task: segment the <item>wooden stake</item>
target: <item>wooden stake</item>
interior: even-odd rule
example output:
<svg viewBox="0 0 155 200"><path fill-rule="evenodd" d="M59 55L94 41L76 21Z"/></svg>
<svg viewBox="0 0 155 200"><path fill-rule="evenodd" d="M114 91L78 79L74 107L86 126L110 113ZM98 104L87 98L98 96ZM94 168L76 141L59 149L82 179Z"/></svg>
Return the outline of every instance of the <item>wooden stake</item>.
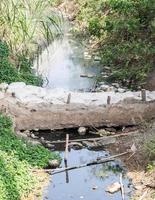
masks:
<svg viewBox="0 0 155 200"><path fill-rule="evenodd" d="M120 175L120 180L121 190L122 200L125 200L124 189L124 187L122 179L122 172Z"/></svg>
<svg viewBox="0 0 155 200"><path fill-rule="evenodd" d="M111 101L111 96L108 96L107 99L107 105L110 105Z"/></svg>
<svg viewBox="0 0 155 200"><path fill-rule="evenodd" d="M64 160L65 168L68 168L67 159L68 161L68 153L69 139L69 134L66 134L66 140L65 153ZM66 183L69 183L69 177L68 170L65 170L66 176Z"/></svg>
<svg viewBox="0 0 155 200"><path fill-rule="evenodd" d="M141 90L141 95L142 101L144 101L145 103L146 99L146 90L144 89Z"/></svg>
<svg viewBox="0 0 155 200"><path fill-rule="evenodd" d="M65 103L70 104L71 100L71 93L69 93L67 98L67 102Z"/></svg>
<svg viewBox="0 0 155 200"><path fill-rule="evenodd" d="M66 134L66 142L65 151L64 162L67 162L68 156L68 150L69 138L69 134Z"/></svg>

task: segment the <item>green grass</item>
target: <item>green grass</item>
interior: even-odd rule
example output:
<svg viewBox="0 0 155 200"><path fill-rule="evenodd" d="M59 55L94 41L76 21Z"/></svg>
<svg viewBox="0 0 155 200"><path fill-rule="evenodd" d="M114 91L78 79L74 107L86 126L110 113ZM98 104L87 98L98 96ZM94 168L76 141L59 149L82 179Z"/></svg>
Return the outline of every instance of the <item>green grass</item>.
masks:
<svg viewBox="0 0 155 200"><path fill-rule="evenodd" d="M10 53L8 45L4 42L1 42L0 40L0 83L7 82L5 83L20 82L24 82L27 84L35 85L40 86L42 85L42 78L33 74L31 69L32 65L32 63L29 59L24 56L19 56L15 59L18 59L18 66L17 68L16 64L13 64L10 59Z"/></svg>
<svg viewBox="0 0 155 200"><path fill-rule="evenodd" d="M0 19L0 39L6 42L14 55L17 55L25 53L30 55L35 52L39 48L41 48L43 44L48 45L46 44L50 43L57 34L60 33L59 25L61 22L60 18L52 11L50 1L40 0L5 0L1 0L0 9L1 16Z"/></svg>
<svg viewBox="0 0 155 200"><path fill-rule="evenodd" d="M31 168L35 167L40 168L47 167L49 159L60 159L59 154L52 153L43 147L38 145L39 146L33 146L21 139L17 138L12 129L12 123L10 119L0 114L0 200L20 200L21 195L27 195L31 191L32 191L35 186L37 182L37 178L33 176Z"/></svg>
<svg viewBox="0 0 155 200"><path fill-rule="evenodd" d="M13 153L9 155L5 151L1 151L0 149L0 200L20 200L21 196L26 194L33 190L34 187L37 182L37 181L36 177L34 177L31 171L31 164L30 166L27 162L21 161L20 162Z"/></svg>
<svg viewBox="0 0 155 200"><path fill-rule="evenodd" d="M147 142L145 145L145 151L147 154L147 156L154 160L155 154L155 137L154 136L148 141Z"/></svg>
<svg viewBox="0 0 155 200"><path fill-rule="evenodd" d="M0 7L0 14L1 12L0 21L0 82L5 82L9 83L17 81L23 81L28 84L42 86L42 81L41 77L36 77L33 73L31 69L33 64L32 60L38 58L39 55L54 39L62 34L60 28L62 21L62 17L58 16L52 8L51 2L50 0L44 1L46 0L1 0Z"/></svg>

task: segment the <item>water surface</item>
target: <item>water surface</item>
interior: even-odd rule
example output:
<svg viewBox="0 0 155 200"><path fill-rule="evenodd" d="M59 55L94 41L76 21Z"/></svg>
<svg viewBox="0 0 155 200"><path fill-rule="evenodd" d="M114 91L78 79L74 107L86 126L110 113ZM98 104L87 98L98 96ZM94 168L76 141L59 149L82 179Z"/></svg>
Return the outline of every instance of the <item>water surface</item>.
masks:
<svg viewBox="0 0 155 200"><path fill-rule="evenodd" d="M56 174L52 177L49 185L45 192L43 199L56 200L78 200L82 199L89 200L121 200L121 193L120 191L114 194L110 194L106 192L106 188L111 184L115 182L119 182L120 176L120 172L121 174L123 169L121 166L120 162L111 162L105 164L95 165L70 171L68 171L68 179L66 182L66 171L60 174ZM69 154L68 162L68 166L72 166L79 165L91 162L91 161L95 160L99 157L104 156L104 157L110 155L104 151L90 151L86 149L78 150L74 150L72 149ZM130 182L125 176L123 179L123 183L125 187L125 200L129 199L131 188ZM65 153L61 152L62 159ZM63 160L61 166L64 167Z"/></svg>
<svg viewBox="0 0 155 200"><path fill-rule="evenodd" d="M38 62L36 61L34 65L36 69L37 67L38 73L42 75L45 81L44 82L44 87L53 88L61 88L65 90L76 91L74 90L88 91L92 89L96 80L96 76L100 71L100 67L98 66L98 62L92 61L94 60L89 57L89 55L85 56L83 55L85 54L84 49L81 43L67 36L66 35L63 39L59 39L55 40L47 49L46 48L40 56ZM81 75L92 75L95 77L93 78L81 77Z"/></svg>

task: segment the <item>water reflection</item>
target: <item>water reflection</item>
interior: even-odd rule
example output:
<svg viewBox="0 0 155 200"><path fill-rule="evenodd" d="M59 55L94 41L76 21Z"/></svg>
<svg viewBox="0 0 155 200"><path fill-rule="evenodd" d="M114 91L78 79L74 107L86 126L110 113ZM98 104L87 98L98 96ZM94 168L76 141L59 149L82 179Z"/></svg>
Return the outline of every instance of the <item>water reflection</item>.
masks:
<svg viewBox="0 0 155 200"><path fill-rule="evenodd" d="M55 40L41 55L40 54L39 61L34 61L34 68L37 68L38 72L43 76L43 78L48 80L48 82L45 81L44 87L45 86L51 88L62 88L66 90L82 90L86 91L92 88L94 84L95 80L95 76L94 78L81 78L80 75L84 74L88 75L92 75L96 76L99 73L100 69L97 65L99 64L92 61L94 60L84 58L84 50L82 46L77 42L72 42L72 39L71 39L66 36L62 39Z"/></svg>
<svg viewBox="0 0 155 200"><path fill-rule="evenodd" d="M121 168L118 167L118 163L112 162L104 164L96 165L78 169L68 172L69 183L66 183L66 174L64 173L59 174L55 175L51 178L51 183L47 189L45 193L44 198L52 200L71 200L69 199L76 200L82 199L89 200L103 200L101 199L109 200L113 199L114 200L121 200L121 192L114 193L116 194L111 195L105 191L108 186L113 183L119 181L120 172ZM86 149L80 150L73 150L69 153L68 166L72 166L79 165L90 162L101 156L107 155L107 152L101 151L90 151ZM125 200L129 199L129 193L131 192L131 188L129 188L129 180L124 176L123 183L125 187L126 196ZM61 152L62 158L65 153ZM64 167L64 163L62 161L62 167ZM95 190L92 188L96 188Z"/></svg>

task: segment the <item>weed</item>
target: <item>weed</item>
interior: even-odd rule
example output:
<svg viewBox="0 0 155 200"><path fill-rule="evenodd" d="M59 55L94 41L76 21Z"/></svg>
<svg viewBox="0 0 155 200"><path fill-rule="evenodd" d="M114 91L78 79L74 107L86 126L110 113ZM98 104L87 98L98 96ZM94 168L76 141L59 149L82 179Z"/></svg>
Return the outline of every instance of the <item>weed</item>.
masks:
<svg viewBox="0 0 155 200"><path fill-rule="evenodd" d="M17 138L12 129L12 124L11 119L0 114L0 200L20 200L21 196L25 195L32 191L35 186L37 182L37 177L34 177L32 173L32 167L42 168L48 165L49 159L60 159L59 154L52 153L43 147L38 145L39 146L33 146L21 139Z"/></svg>

